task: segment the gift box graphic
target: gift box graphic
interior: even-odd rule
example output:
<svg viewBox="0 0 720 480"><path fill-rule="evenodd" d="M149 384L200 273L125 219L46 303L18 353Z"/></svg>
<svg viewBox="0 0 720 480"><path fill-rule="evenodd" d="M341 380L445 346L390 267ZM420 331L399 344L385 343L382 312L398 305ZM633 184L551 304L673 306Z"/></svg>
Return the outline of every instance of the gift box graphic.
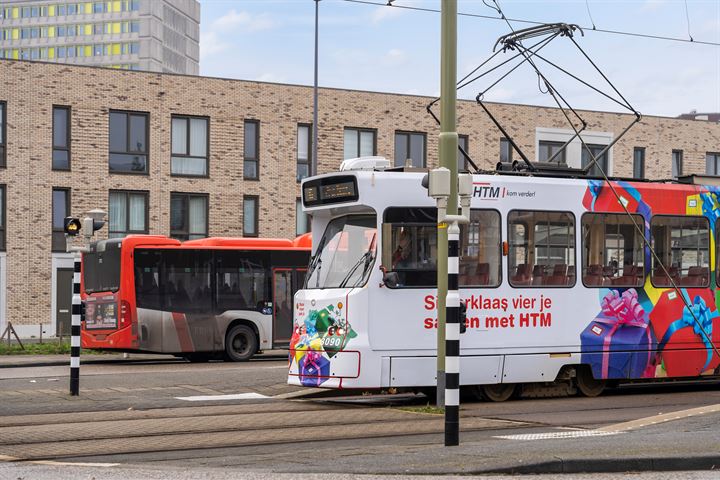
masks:
<svg viewBox="0 0 720 480"><path fill-rule="evenodd" d="M319 386L329 378L330 374L330 361L322 353L309 349L299 362L299 375L302 386L311 386L315 387Z"/></svg>
<svg viewBox="0 0 720 480"><path fill-rule="evenodd" d="M583 205L588 211L609 212L624 212L623 205L632 213L637 212L640 201L640 196L636 189L633 188L625 182L619 182L614 185L614 189L618 196L617 198L610 187L602 181L596 180L590 180L588 188L583 199Z"/></svg>
<svg viewBox="0 0 720 480"><path fill-rule="evenodd" d="M714 370L720 363L720 358L715 354L713 345L720 345L720 316L715 306L713 293L704 289L693 289L690 294L686 289L681 289L682 297L675 290L667 290L661 294L658 301L649 316L652 327L659 341L658 350L667 375L673 377L697 376L705 372Z"/></svg>
<svg viewBox="0 0 720 480"><path fill-rule="evenodd" d="M638 300L638 295L636 289L630 289L620 294L618 290L611 290L601 301L602 311L586 328L581 334L581 362L590 365L594 377L598 379L629 378L641 378L654 376L656 353L656 339L649 325L645 311Z"/></svg>

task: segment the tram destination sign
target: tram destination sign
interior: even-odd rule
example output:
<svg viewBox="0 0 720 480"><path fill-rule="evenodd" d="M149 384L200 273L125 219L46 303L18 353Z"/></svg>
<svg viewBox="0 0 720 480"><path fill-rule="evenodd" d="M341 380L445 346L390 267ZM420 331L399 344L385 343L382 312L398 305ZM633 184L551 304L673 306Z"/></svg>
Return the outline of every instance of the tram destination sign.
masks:
<svg viewBox="0 0 720 480"><path fill-rule="evenodd" d="M325 177L308 181L303 186L303 198L304 206L309 207L322 205L357 201L359 197L356 177L346 175L344 176Z"/></svg>

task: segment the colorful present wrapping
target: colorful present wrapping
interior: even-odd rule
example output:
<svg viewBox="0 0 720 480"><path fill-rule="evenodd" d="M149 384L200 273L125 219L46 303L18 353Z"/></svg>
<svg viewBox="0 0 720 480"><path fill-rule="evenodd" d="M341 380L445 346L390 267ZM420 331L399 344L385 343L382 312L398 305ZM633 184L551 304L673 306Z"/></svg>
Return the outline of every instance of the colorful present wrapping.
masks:
<svg viewBox="0 0 720 480"><path fill-rule="evenodd" d="M330 361L320 352L312 350L307 350L305 354L299 362L299 373L302 386L319 386L329 378L330 374Z"/></svg>
<svg viewBox="0 0 720 480"><path fill-rule="evenodd" d="M629 184L623 185L620 181L613 186L620 199L620 203L611 189L605 182L598 180L590 180L588 188L583 199L583 205L588 211L609 212L624 212L623 205L627 208L628 211L633 213L637 211L639 202L639 195L635 189L630 187Z"/></svg>
<svg viewBox="0 0 720 480"><path fill-rule="evenodd" d="M602 311L587 327L581 334L581 362L590 365L595 378L637 378L652 377L654 373L656 340L648 324L646 313L638 301L637 290L630 289L621 294L616 290L611 290L601 301Z"/></svg>
<svg viewBox="0 0 720 480"><path fill-rule="evenodd" d="M692 289L692 295L685 289L681 289L682 294L690 308L685 303L680 295L674 290L664 291L650 314L650 321L657 338L661 339L658 348L666 374L670 377L678 377L697 376L715 369L720 363L720 358L715 354L713 345L720 345L720 316L717 311L712 291L704 289Z"/></svg>

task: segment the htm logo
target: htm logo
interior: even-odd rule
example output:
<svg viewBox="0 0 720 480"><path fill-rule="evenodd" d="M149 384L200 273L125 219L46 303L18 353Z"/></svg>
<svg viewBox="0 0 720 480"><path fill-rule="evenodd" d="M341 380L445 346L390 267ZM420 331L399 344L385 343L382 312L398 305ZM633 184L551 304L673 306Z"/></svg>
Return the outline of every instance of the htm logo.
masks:
<svg viewBox="0 0 720 480"><path fill-rule="evenodd" d="M505 187L494 187L489 183L474 182L473 197L488 200L498 200L505 197L506 190Z"/></svg>

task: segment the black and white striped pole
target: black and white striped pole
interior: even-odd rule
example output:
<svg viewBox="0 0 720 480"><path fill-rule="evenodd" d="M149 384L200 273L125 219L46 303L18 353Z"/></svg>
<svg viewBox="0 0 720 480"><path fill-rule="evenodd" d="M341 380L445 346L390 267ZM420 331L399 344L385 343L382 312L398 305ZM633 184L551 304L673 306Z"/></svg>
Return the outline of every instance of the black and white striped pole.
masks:
<svg viewBox="0 0 720 480"><path fill-rule="evenodd" d="M80 349L81 319L82 309L80 291L81 259L81 252L77 251L74 254L73 290L72 300L71 337L70 388L70 395L75 396L79 396Z"/></svg>
<svg viewBox="0 0 720 480"><path fill-rule="evenodd" d="M459 444L459 421L460 333L460 299L458 290L459 286L458 276L459 272L459 229L458 222L454 221L449 224L448 233L448 289L446 299L446 321L445 340L446 344L445 377L445 446L455 446Z"/></svg>
<svg viewBox="0 0 720 480"><path fill-rule="evenodd" d="M75 217L64 217L64 230L66 237L66 251L74 253L74 260L72 294L71 339L70 380L70 396L79 396L80 355L81 345L82 302L81 297L81 255L90 251L90 245L94 232L103 227L106 213L98 208L88 212L88 216L81 220ZM71 238L77 236L82 229L84 231L85 245L81 246L71 245Z"/></svg>
<svg viewBox="0 0 720 480"><path fill-rule="evenodd" d="M459 294L459 247L460 229L459 224L469 224L470 208L470 201L472 193L472 176L468 174L460 175L454 180L449 169L442 167L432 170L423 180L423 186L428 187L428 195L437 200L438 216L438 229L447 228L447 237L448 241L446 270L438 258L438 297L444 296L445 300L444 322L438 321L438 336L440 336L440 330L444 328L444 351L438 350L439 363L444 365L444 374L445 446L455 446L459 444L460 340L464 319L462 304ZM462 214L447 214L448 199L451 195L451 181L457 181L457 190ZM444 275L447 279L447 291L441 291L440 281ZM438 390L440 387L440 377L438 377Z"/></svg>

